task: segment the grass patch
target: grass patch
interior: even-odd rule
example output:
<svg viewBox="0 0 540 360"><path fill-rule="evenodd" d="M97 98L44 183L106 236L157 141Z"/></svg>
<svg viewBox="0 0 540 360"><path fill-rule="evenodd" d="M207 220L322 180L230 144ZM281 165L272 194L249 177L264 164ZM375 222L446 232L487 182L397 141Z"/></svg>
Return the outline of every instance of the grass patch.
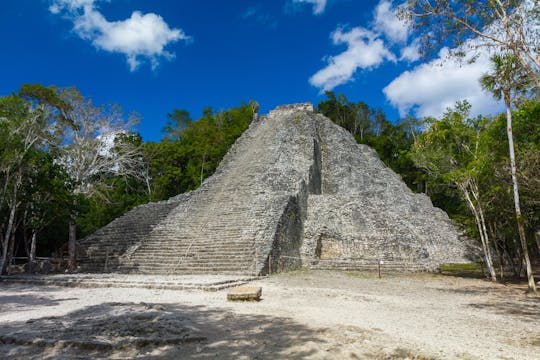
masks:
<svg viewBox="0 0 540 360"><path fill-rule="evenodd" d="M473 278L485 278L485 272L482 263L478 262L478 263L453 264L444 264L440 266L441 272L442 275L462 277Z"/></svg>

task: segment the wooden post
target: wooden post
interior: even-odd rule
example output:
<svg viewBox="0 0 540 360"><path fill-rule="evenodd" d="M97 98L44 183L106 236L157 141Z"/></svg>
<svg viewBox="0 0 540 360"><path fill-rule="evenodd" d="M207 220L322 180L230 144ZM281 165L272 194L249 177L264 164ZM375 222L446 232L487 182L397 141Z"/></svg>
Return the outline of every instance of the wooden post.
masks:
<svg viewBox="0 0 540 360"><path fill-rule="evenodd" d="M269 264L269 276L272 272L272 257L270 253L268 262Z"/></svg>
<svg viewBox="0 0 540 360"><path fill-rule="evenodd" d="M379 258L378 263L378 277L380 280L381 276L381 264L382 262Z"/></svg>
<svg viewBox="0 0 540 360"><path fill-rule="evenodd" d="M284 270L284 260L282 256L280 256L280 272L283 272Z"/></svg>

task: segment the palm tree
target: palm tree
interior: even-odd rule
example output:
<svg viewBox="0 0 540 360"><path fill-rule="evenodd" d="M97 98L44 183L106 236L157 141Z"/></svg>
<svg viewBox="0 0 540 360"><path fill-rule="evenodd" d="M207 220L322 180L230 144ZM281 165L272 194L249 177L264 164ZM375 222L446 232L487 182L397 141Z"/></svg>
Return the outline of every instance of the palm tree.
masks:
<svg viewBox="0 0 540 360"><path fill-rule="evenodd" d="M512 116L511 107L514 102L516 96L524 94L530 89L530 80L524 71L520 68L518 59L511 53L493 55L491 59L492 67L492 73L483 75L480 80L482 88L492 93L495 98L499 100L503 99L506 107L507 129L507 134L509 146L509 151L515 210L520 240L527 271L528 285L529 291L536 292L536 289L529 256L520 205L517 177L516 175L517 171L514 147L512 127Z"/></svg>

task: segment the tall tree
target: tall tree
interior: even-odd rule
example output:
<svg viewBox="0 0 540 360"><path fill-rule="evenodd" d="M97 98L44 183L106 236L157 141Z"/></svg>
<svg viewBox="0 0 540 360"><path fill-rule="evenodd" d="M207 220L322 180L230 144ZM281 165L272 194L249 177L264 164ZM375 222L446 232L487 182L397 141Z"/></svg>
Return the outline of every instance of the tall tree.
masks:
<svg viewBox="0 0 540 360"><path fill-rule="evenodd" d="M106 199L105 185L110 176L116 176L137 177L144 173L141 148L131 141L124 141L126 136L131 134L138 119L135 115L131 115L126 119L122 111L117 105L95 106L91 99L86 99L74 88L60 90L60 97L71 106L66 116L76 125L72 130L67 132L61 151L59 162L63 167L71 180L71 184L75 198L82 196L88 197L99 196ZM78 200L74 200L69 226L69 236L68 247L69 259L68 268L72 271L76 269L76 225Z"/></svg>
<svg viewBox="0 0 540 360"><path fill-rule="evenodd" d="M430 176L440 179L457 187L461 193L469 209L473 214L482 245L486 266L493 282L497 279L493 264L490 245L490 238L487 228L483 200L479 180L486 162L485 157L487 153L482 139L485 134L486 122L485 118L469 119L470 105L466 102L458 102L455 109L448 109L441 120L433 120L429 129L420 136L412 150L412 158L417 165L427 171Z"/></svg>
<svg viewBox="0 0 540 360"><path fill-rule="evenodd" d="M179 141L182 137L187 128L190 126L193 120L192 120L188 111L182 110L174 109L172 113L167 113L167 121L165 127L161 130L164 134L164 139L172 141Z"/></svg>
<svg viewBox="0 0 540 360"><path fill-rule="evenodd" d="M529 290L536 293L536 288L529 256L520 203L518 182L512 126L512 106L516 96L527 92L530 88L530 82L527 75L524 74L517 61L517 57L512 53L506 53L501 55L496 55L491 58L493 68L491 73L483 75L480 80L482 87L492 93L494 97L499 100L503 99L506 107L507 133L512 181L515 212L522 251L526 266Z"/></svg>
<svg viewBox="0 0 540 360"><path fill-rule="evenodd" d="M20 228L17 233L22 234L24 247L29 259L28 264L28 271L33 272L32 268L35 264L38 242L41 232L54 221L58 221L62 216L66 216L66 210L69 206L70 197L69 190L66 186L68 180L58 164L55 163L54 152L49 149L47 151L35 149L30 155L28 170L28 174L21 190L21 194L20 198L21 202Z"/></svg>
<svg viewBox="0 0 540 360"><path fill-rule="evenodd" d="M15 218L20 202L20 188L30 177L32 165L31 154L36 150L53 148L58 145L59 136L63 131L66 120L62 115L69 107L55 93L54 89L37 85L23 85L18 95L13 95L0 99L0 134L2 140L0 173L3 179L3 186L0 192L0 211L7 202L9 213L4 233L1 237L3 241L2 255L0 261L0 273L5 272L8 261L10 244L14 240Z"/></svg>
<svg viewBox="0 0 540 360"><path fill-rule="evenodd" d="M471 47L475 49L489 48L497 52L511 52L519 64L525 71L531 80L540 86L540 25L540 0L482 0L478 1L464 0L408 0L406 5L401 10L402 17L409 20L413 28L420 36L421 47L425 54L437 53L442 46L449 46L453 54L460 57L470 54Z"/></svg>

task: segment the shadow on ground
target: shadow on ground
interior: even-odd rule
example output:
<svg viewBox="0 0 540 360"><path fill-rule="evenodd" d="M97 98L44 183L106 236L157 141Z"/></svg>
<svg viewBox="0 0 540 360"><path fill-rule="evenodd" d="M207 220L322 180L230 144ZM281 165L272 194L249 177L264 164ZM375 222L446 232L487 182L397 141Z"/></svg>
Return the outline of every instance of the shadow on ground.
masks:
<svg viewBox="0 0 540 360"><path fill-rule="evenodd" d="M35 286L24 284L10 284L8 288L12 294L4 294L0 293L0 312L4 313L21 309L27 309L32 307L49 306L55 306L60 304L64 301L72 300L76 300L76 298L66 298L60 299L47 295L47 293L54 293L60 291L60 289L53 287L42 287L39 293L35 293ZM13 293L18 293L17 295L13 295Z"/></svg>
<svg viewBox="0 0 540 360"><path fill-rule="evenodd" d="M497 313L497 314L515 317L525 321L540 322L540 296L536 295L527 295L524 290L525 289L493 285L497 287L485 286L468 286L460 288L437 288L437 290L443 292L451 294L452 293L471 296L471 300L468 306Z"/></svg>
<svg viewBox="0 0 540 360"><path fill-rule="evenodd" d="M504 315L509 315L514 317L518 317L525 321L540 322L540 298L536 297L527 297L519 300L513 299L511 300L497 299L493 301L484 303L473 304L469 305L474 308L487 310Z"/></svg>
<svg viewBox="0 0 540 360"><path fill-rule="evenodd" d="M221 359L260 358L270 359L287 358L306 358L313 354L325 342L323 333L306 327L290 319L264 315L244 315L234 314L227 310L211 309L199 306L172 306L168 304L120 303L105 303L75 311L64 316L41 318L24 322L7 324L0 329L0 357L9 358L37 358L41 359L64 358L142 357L147 359L158 358L183 358L198 359L217 358ZM297 346L317 343L317 349L309 346Z"/></svg>

